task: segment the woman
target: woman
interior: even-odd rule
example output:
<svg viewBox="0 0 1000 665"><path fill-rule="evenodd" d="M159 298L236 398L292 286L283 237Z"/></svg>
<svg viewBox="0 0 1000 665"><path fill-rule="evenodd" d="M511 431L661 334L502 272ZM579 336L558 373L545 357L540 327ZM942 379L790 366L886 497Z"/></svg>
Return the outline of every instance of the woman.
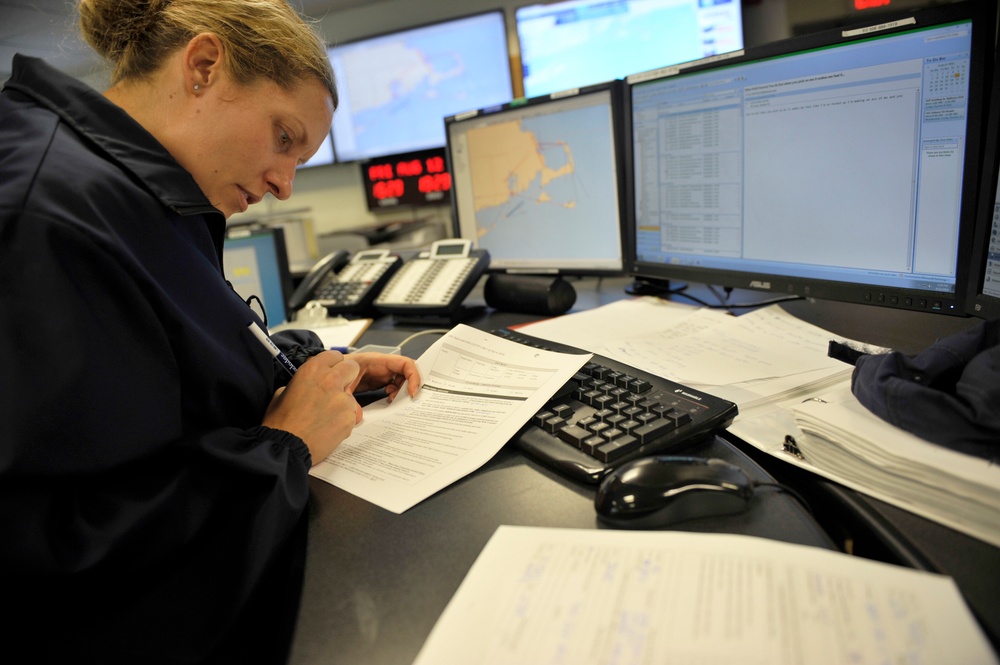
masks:
<svg viewBox="0 0 1000 665"><path fill-rule="evenodd" d="M36 60L16 56L12 76L0 94L0 307L6 323L0 330L3 439L0 445L0 574L7 620L2 630L9 653L28 653L32 662L282 662L287 658L301 584L309 467L333 451L361 418L353 391L385 388L391 399L405 379L414 394L420 381L412 360L391 356L287 348L300 367L291 382L248 328L257 318L222 278L221 251L226 219L270 194L282 200L290 196L295 168L318 149L329 127L338 96L321 40L282 0L83 0L79 5L83 35L115 68L104 96Z"/></svg>

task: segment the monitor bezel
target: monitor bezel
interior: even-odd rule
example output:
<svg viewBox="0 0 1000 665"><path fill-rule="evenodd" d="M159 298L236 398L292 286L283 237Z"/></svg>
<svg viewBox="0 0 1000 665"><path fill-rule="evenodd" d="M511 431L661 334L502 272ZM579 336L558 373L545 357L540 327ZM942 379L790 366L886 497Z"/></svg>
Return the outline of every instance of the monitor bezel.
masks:
<svg viewBox="0 0 1000 665"><path fill-rule="evenodd" d="M462 237L459 215L459 198L452 160L452 127L460 123L487 115L495 115L514 112L529 107L558 102L563 99L606 93L610 94L612 136L617 184L617 204L621 267L616 269L563 267L531 268L497 267L492 262L486 272L511 274L563 276L621 276L625 274L626 263L625 230L627 221L625 207L626 177L624 161L625 157L624 108L624 81L619 79L531 98L514 100L505 104L445 117L446 153L447 171L452 174L451 210L452 216L452 233L454 237ZM478 239L472 239L475 247L479 247Z"/></svg>
<svg viewBox="0 0 1000 665"><path fill-rule="evenodd" d="M967 312L972 316L985 319L1000 318L1000 298L983 294L982 289L984 280L995 206L1000 190L997 179L1000 174L1000 52L993 63L992 89L988 109L985 146L982 162L983 166L980 178L980 195L977 216L977 226L972 253L972 263Z"/></svg>
<svg viewBox="0 0 1000 665"><path fill-rule="evenodd" d="M716 286L767 292L779 296L812 298L966 317L969 278L968 271L978 199L978 181L984 114L983 90L993 33L989 15L980 3L974 1L948 4L915 11L879 15L877 22L865 21L833 30L773 42L693 62L637 74L627 78L624 98L626 191L625 201L627 222L624 229L624 250L626 254L626 272L640 284L648 282L653 290L668 289L671 281L688 281ZM635 85L672 76L707 71L720 67L784 57L795 53L862 41L967 20L973 21L965 161L963 171L962 196L956 262L956 281L953 293L896 288L751 271L740 271L638 261L636 254L634 158L633 144L632 92Z"/></svg>
<svg viewBox="0 0 1000 665"><path fill-rule="evenodd" d="M493 15L499 17L505 38L504 48L508 81L508 97L513 100L515 74L512 69L506 12L501 8L494 8L430 21L387 31L371 34L326 45L327 58L332 62L331 55L334 49L358 45L367 42L372 42L397 35L414 32L489 15ZM349 157L342 156L337 147L337 136L332 123L330 130L333 144L334 160L337 164L355 163L416 151L444 147L444 142L440 145L431 145L411 148L404 150L391 150L377 154L365 154Z"/></svg>

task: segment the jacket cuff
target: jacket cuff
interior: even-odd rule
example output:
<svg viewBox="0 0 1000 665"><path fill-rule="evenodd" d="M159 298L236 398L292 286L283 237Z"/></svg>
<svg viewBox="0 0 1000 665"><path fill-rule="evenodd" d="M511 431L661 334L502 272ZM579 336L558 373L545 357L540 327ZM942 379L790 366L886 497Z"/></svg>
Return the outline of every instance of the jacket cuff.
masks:
<svg viewBox="0 0 1000 665"><path fill-rule="evenodd" d="M257 439L270 442L272 453L276 456L280 455L283 450L287 450L291 456L301 460L307 470L312 466L311 454L305 443L297 436L289 432L260 425L249 430L249 434Z"/></svg>

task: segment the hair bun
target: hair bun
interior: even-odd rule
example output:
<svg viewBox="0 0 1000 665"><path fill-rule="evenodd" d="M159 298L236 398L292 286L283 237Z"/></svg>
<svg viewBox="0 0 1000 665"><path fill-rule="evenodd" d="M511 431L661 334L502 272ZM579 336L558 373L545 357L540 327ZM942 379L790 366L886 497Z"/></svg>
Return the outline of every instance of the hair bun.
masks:
<svg viewBox="0 0 1000 665"><path fill-rule="evenodd" d="M170 0L79 0L78 6L81 34L90 46L101 56L113 62L118 62L131 44L140 41Z"/></svg>

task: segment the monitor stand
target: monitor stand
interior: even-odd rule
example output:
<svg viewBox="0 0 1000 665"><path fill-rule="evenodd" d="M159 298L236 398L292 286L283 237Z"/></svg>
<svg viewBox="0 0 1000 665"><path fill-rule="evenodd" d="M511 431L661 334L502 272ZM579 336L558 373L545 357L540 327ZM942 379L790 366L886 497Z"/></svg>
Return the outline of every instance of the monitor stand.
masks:
<svg viewBox="0 0 1000 665"><path fill-rule="evenodd" d="M639 296L654 296L663 297L684 291L688 284L678 283L672 286L670 280L665 279L647 278L636 278L633 283L625 288L625 292L630 295Z"/></svg>

